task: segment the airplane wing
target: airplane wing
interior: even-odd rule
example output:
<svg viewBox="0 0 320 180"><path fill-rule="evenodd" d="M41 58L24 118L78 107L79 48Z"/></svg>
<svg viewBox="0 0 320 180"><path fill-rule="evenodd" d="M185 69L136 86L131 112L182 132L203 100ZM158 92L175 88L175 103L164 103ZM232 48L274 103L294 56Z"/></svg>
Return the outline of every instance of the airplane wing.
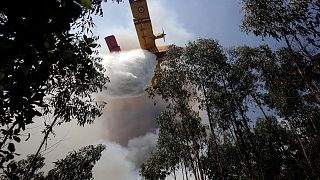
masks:
<svg viewBox="0 0 320 180"><path fill-rule="evenodd" d="M136 30L140 45L141 49L144 49L149 51L155 54L157 57L158 62L155 69L155 74L152 79L151 82L153 86L157 76L158 71L159 73L161 60L165 53L168 48L161 48L156 46L155 40L160 38L164 38L166 34L163 32L159 34L155 35L154 35L153 31L150 17L146 0L129 0L130 5L133 16L133 19Z"/></svg>
<svg viewBox="0 0 320 180"><path fill-rule="evenodd" d="M153 31L150 17L146 0L129 0L133 16L134 19L133 19L136 30L141 48L144 49L148 50L154 53L158 53L158 49L156 45L155 40L156 39L164 37L164 33L157 36L154 35Z"/></svg>

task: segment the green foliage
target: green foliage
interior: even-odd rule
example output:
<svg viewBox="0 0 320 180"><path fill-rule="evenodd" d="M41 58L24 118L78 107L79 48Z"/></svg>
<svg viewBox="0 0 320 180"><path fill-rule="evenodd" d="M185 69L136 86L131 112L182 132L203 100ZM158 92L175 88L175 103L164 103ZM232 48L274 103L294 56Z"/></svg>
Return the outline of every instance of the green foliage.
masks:
<svg viewBox="0 0 320 180"><path fill-rule="evenodd" d="M242 0L244 13L242 25L243 31L252 32L257 36L270 37L285 43L287 47L279 49L275 52L265 45L255 48L245 46L231 49L225 52L217 42L211 39L202 39L188 43L183 50L172 46L168 52L154 86L147 90L152 97L158 95L168 102L168 110L158 118L160 129L159 139L156 149L150 158L142 167L142 176L148 179L162 179L179 169L187 180L190 171L197 180L210 179L320 179L319 156L320 98L319 63L320 5L318 1L312 0L299 1L295 0Z"/></svg>
<svg viewBox="0 0 320 180"><path fill-rule="evenodd" d="M34 157L36 156L33 155L28 155L27 158L19 161L18 162L12 161L8 164L7 168L4 172L4 175L0 177L2 178L0 179L5 179L18 180L23 178L26 172L30 169L31 163L36 157L35 162L32 166L34 166L34 172L30 178L30 179L39 180L45 179L44 178L44 173L40 171L41 172L37 172L46 164L44 162L45 158L41 156Z"/></svg>
<svg viewBox="0 0 320 180"><path fill-rule="evenodd" d="M158 123L160 127L159 138L156 148L149 159L142 165L141 174L145 179L164 179L170 174L180 171L188 178L191 172L196 179L312 179L319 177L319 158L309 158L319 156L319 152L317 149L319 137L319 115L320 111L318 103L304 82L298 75L291 62L291 58L301 58L301 52L292 53L286 47L274 52L267 46L252 48L246 46L230 49L225 53L220 45L212 39L201 39L190 43L182 51L175 47L171 47L159 73L155 84L147 90L152 97L158 95L168 102L168 110L158 117ZM302 61L300 65L307 68L310 64Z"/></svg>
<svg viewBox="0 0 320 180"><path fill-rule="evenodd" d="M289 0L272 1L256 0L242 0L243 4L244 16L242 24L243 30L247 32L253 32L255 35L264 37L269 36L274 38L277 40L283 40L288 48L285 53L290 55L286 55L295 70L306 85L308 89L316 99L318 104L320 103L319 80L319 76L320 66L319 62L320 40L320 3L316 0L307 0L303 1Z"/></svg>
<svg viewBox="0 0 320 180"><path fill-rule="evenodd" d="M65 158L54 162L55 166L52 170L50 170L46 178L47 179L57 179L62 180L79 179L93 179L92 176L92 167L93 169L95 163L99 160L101 156L101 153L105 148L106 147L100 144L96 146L90 145L80 149L78 152L72 152L68 154Z"/></svg>
<svg viewBox="0 0 320 180"><path fill-rule="evenodd" d="M252 32L256 35L260 36L271 36L276 39L279 40L288 36L302 40L306 40L308 42L302 42L314 47L315 48L319 48L319 30L320 4L315 0L295 1L297 0L282 0L276 1L266 0L268 1L260 0L242 0L244 13L244 17L242 26L245 31Z"/></svg>
<svg viewBox="0 0 320 180"><path fill-rule="evenodd" d="M33 166L34 171L28 179L39 180L57 180L55 179L64 180L68 180L72 179L77 180L87 180L92 179L92 169L95 163L100 159L102 151L106 148L104 145L98 144L100 145L91 145L84 147L77 151L71 152L63 159L61 159L53 163L55 164L54 168L49 171L47 175L40 171L45 164L44 162L45 158L41 156L30 155L25 159L21 160L17 162L13 161L9 163L8 167L1 179L11 179L13 180L24 179L30 168L30 166ZM37 162L33 163L33 162L35 157Z"/></svg>
<svg viewBox="0 0 320 180"><path fill-rule="evenodd" d="M21 142L21 135L28 125L33 123L35 117L43 116L50 113L59 124L75 119L81 127L88 123L92 123L96 116L100 116L104 103L97 103L91 95L101 90L108 79L103 73L104 69L100 63L101 59L97 55L96 43L97 37L93 36L90 30L93 26L92 15L102 15L101 0L43 0L39 1L5 1L1 3L0 10L0 122L0 167L3 168L4 164L14 158L16 148L15 144ZM52 127L47 127L46 133L52 132Z"/></svg>

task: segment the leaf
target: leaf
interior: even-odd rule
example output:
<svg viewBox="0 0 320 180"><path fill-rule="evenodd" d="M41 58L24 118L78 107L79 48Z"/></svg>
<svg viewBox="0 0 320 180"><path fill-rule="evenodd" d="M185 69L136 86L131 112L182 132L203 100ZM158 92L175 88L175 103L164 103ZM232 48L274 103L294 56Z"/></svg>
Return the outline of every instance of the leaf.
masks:
<svg viewBox="0 0 320 180"><path fill-rule="evenodd" d="M19 128L17 129L15 129L14 132L15 135L19 134L20 130Z"/></svg>
<svg viewBox="0 0 320 180"><path fill-rule="evenodd" d="M33 111L35 116L42 116L42 113L38 112L40 111L34 110Z"/></svg>
<svg viewBox="0 0 320 180"><path fill-rule="evenodd" d="M15 150L15 145L13 143L9 143L8 148L8 149L10 152L14 152Z"/></svg>
<svg viewBox="0 0 320 180"><path fill-rule="evenodd" d="M86 44L90 44L95 41L94 40L93 38L88 38L85 34L83 37L86 43Z"/></svg>
<svg viewBox="0 0 320 180"><path fill-rule="evenodd" d="M3 72L0 72L0 80L4 79L5 75Z"/></svg>
<svg viewBox="0 0 320 180"><path fill-rule="evenodd" d="M13 136L13 139L17 142L19 143L21 140L18 136Z"/></svg>
<svg viewBox="0 0 320 180"><path fill-rule="evenodd" d="M11 171L15 171L18 167L16 163L14 161L12 164L11 162L8 166L10 167Z"/></svg>
<svg viewBox="0 0 320 180"><path fill-rule="evenodd" d="M45 41L44 44L45 48L48 49L50 48L50 43L47 41Z"/></svg>
<svg viewBox="0 0 320 180"><path fill-rule="evenodd" d="M93 48L97 47L98 44L92 43L93 44L89 44L89 47Z"/></svg>
<svg viewBox="0 0 320 180"><path fill-rule="evenodd" d="M81 0L80 4L86 8L91 9L92 1L90 0Z"/></svg>
<svg viewBox="0 0 320 180"><path fill-rule="evenodd" d="M11 154L8 154L7 157L9 159L13 159L15 157Z"/></svg>

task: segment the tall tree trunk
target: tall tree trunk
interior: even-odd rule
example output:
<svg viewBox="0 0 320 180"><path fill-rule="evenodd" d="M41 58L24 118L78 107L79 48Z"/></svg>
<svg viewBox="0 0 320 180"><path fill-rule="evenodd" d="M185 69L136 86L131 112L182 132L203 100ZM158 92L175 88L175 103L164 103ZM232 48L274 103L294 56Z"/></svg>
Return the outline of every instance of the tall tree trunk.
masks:
<svg viewBox="0 0 320 180"><path fill-rule="evenodd" d="M176 171L174 167L173 169L174 179L176 180L176 175L175 171Z"/></svg>
<svg viewBox="0 0 320 180"><path fill-rule="evenodd" d="M305 158L310 169L314 176L316 176L316 172L315 174L310 160L307 154L306 149L301 139L297 133L296 132L296 128L294 126L293 127L289 121L288 122L288 126L292 129L294 129L294 134L296 137L298 141L300 146L303 153L304 158ZM307 173L306 175L308 175Z"/></svg>
<svg viewBox="0 0 320 180"><path fill-rule="evenodd" d="M185 179L184 176L184 170L182 169L184 169L182 161L181 163L180 161L181 173L183 180Z"/></svg>
<svg viewBox="0 0 320 180"><path fill-rule="evenodd" d="M219 178L223 179L222 174L223 176L223 168L221 166L222 163L221 162L219 154L220 154L218 146L217 137L215 133L213 122L213 117L212 119L211 111L209 105L208 98L206 90L204 86L204 84L202 84L202 89L204 94L205 102L206 109L209 122L209 126L214 140L215 147L215 151L216 157L218 161L219 169L219 173L220 171L221 177Z"/></svg>
<svg viewBox="0 0 320 180"><path fill-rule="evenodd" d="M293 59L293 65L296 69L296 70L302 79L309 90L314 96L317 102L320 104L320 94L317 89L317 87L313 84L309 78L305 73L299 66L297 61L294 57ZM293 55L294 53L293 49L289 41L287 36L285 34L284 38L289 50Z"/></svg>
<svg viewBox="0 0 320 180"><path fill-rule="evenodd" d="M188 172L186 167L187 167L184 162L184 168L186 180L189 180L188 176Z"/></svg>

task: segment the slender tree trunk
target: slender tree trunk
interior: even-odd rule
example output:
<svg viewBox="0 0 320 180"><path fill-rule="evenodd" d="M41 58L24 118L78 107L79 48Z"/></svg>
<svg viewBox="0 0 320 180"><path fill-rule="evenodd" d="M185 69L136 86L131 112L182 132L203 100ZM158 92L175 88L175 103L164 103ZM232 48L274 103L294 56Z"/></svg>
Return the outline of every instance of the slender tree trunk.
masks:
<svg viewBox="0 0 320 180"><path fill-rule="evenodd" d="M234 129L236 130L235 133L239 141L240 141L239 146L242 150L242 153L239 154L242 154L243 152L244 157L244 161L246 165L246 170L249 171L248 174L252 179L253 177L253 172L252 168L250 164L250 156L248 154L247 147L246 149L246 144L243 138L243 133L241 128L240 127L240 122L238 122L236 114L234 113L237 113L233 111L231 117L232 115L233 120L233 124L234 122L236 128ZM227 85L225 81L223 81L223 86L225 91L228 92ZM234 105L235 101L233 97L231 98Z"/></svg>
<svg viewBox="0 0 320 180"><path fill-rule="evenodd" d="M183 180L185 179L184 176L184 172L183 168L184 170L183 164L184 163L180 162L181 169L181 173Z"/></svg>
<svg viewBox="0 0 320 180"><path fill-rule="evenodd" d="M256 94L251 94L251 96L254 100L263 114L266 120L270 120L269 119L267 115L263 109L262 106L261 102L259 100L255 95Z"/></svg>
<svg viewBox="0 0 320 180"><path fill-rule="evenodd" d="M3 139L0 143L0 148L1 150L3 146L6 142L9 136L9 134L6 134ZM8 130L9 131L13 131L14 127L19 123L16 121L14 121L14 122Z"/></svg>
<svg viewBox="0 0 320 180"><path fill-rule="evenodd" d="M198 175L197 177L197 172L194 165L194 161L192 157L192 148L190 153L190 150L187 155L187 157L190 162L191 167L194 175L195 176L195 180L199 180ZM187 135L187 130L186 132L185 128L183 128L185 136L186 136L186 143L188 147L190 147L189 143L189 139Z"/></svg>
<svg viewBox="0 0 320 180"><path fill-rule="evenodd" d="M53 121L50 125L46 131L42 141L35 154L34 157L31 162L30 165L26 171L24 175L24 176L23 180L29 180L31 175L33 174L35 170L34 167L35 167L34 165L36 162L37 157L39 156L40 152L48 138L49 134L52 132L53 128L56 124L58 119L56 116Z"/></svg>
<svg viewBox="0 0 320 180"><path fill-rule="evenodd" d="M174 179L176 180L176 175L175 171L176 171L174 167L173 169Z"/></svg>
<svg viewBox="0 0 320 180"><path fill-rule="evenodd" d="M293 60L293 65L296 69L296 70L300 76L303 80L305 84L308 88L309 90L314 96L319 104L320 104L320 94L315 86L310 80L305 73L299 66L297 61L294 57ZM294 53L294 52L289 41L287 36L284 36L284 38L289 50L293 55Z"/></svg>
<svg viewBox="0 0 320 180"><path fill-rule="evenodd" d="M214 134L215 134L213 122L213 120L211 116L211 111L209 105L207 94L206 90L204 86L205 85L202 85L202 89L204 96L206 109L209 122L209 126L212 134L215 136Z"/></svg>
<svg viewBox="0 0 320 180"><path fill-rule="evenodd" d="M311 162L306 152L306 150L305 146L304 146L302 141L298 134L296 132L296 128L294 126L293 127L289 121L288 122L289 127L294 129L294 133L298 141L304 156L304 157L306 160L308 164L310 169L311 169L311 171L313 174L314 175L316 176L316 172L315 174L314 171L312 167L312 166Z"/></svg>
<svg viewBox="0 0 320 180"><path fill-rule="evenodd" d="M197 151L196 154L197 158L196 156L197 160L198 161L196 161L199 173L200 180L204 180L203 169L203 168L200 161L199 154Z"/></svg>
<svg viewBox="0 0 320 180"><path fill-rule="evenodd" d="M241 146L238 146L242 149L240 154L243 154L246 166L246 168L249 172L248 173L248 175L250 175L252 179L253 177L253 172L250 162L250 156L248 154L247 147L246 149L246 144L243 138L243 135L242 128L240 128L239 121L238 123L236 117L235 113L232 113L233 119L234 119L234 123L236 127L237 131L235 132L237 137L238 137L238 141L240 141L239 145Z"/></svg>
<svg viewBox="0 0 320 180"><path fill-rule="evenodd" d="M213 122L213 119L211 115L211 111L209 105L207 93L205 88L203 84L202 87L202 89L204 94L205 102L206 109L209 122L209 126L214 140L215 147L215 151L216 157L218 161L219 169L219 173L220 171L221 177L219 178L224 179L222 176L223 174L223 170L221 166L222 163L221 162L219 154L220 154L217 141L217 137L215 133Z"/></svg>
<svg viewBox="0 0 320 180"><path fill-rule="evenodd" d="M262 105L258 98L254 95L256 94L251 94L251 96L254 100L263 114L266 120L270 121L269 117L267 115L263 109L262 106ZM260 174L262 177L262 179L265 179L263 172L263 168L261 164L261 161L260 154L257 154L259 160L258 164L260 172Z"/></svg>
<svg viewBox="0 0 320 180"><path fill-rule="evenodd" d="M189 180L188 176L188 172L186 167L187 167L184 162L184 168L186 179L187 180Z"/></svg>

